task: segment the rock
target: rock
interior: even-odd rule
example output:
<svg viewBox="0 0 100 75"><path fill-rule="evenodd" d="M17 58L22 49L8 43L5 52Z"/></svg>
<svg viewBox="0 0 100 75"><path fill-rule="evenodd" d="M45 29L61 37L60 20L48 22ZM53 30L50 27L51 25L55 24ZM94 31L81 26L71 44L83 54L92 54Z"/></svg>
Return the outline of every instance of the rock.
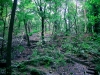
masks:
<svg viewBox="0 0 100 75"><path fill-rule="evenodd" d="M52 73L51 69L49 72L50 73Z"/></svg>
<svg viewBox="0 0 100 75"><path fill-rule="evenodd" d="M96 73L94 71L90 71L90 70L86 72L89 74L93 74L94 75Z"/></svg>
<svg viewBox="0 0 100 75"><path fill-rule="evenodd" d="M52 69L56 69L56 66L51 66Z"/></svg>
<svg viewBox="0 0 100 75"><path fill-rule="evenodd" d="M2 39L4 38L0 37L0 41L4 40Z"/></svg>
<svg viewBox="0 0 100 75"><path fill-rule="evenodd" d="M22 56L18 55L15 57L19 58Z"/></svg>
<svg viewBox="0 0 100 75"><path fill-rule="evenodd" d="M97 71L93 68L88 68L88 70L95 71Z"/></svg>

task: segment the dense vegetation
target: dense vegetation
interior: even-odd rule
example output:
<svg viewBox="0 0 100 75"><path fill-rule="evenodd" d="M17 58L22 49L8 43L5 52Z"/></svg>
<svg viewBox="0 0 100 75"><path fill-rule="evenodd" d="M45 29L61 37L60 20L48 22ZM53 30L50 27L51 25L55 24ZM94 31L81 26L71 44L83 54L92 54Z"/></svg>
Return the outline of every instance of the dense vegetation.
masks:
<svg viewBox="0 0 100 75"><path fill-rule="evenodd" d="M6 69L6 75L46 75L46 73L36 68L41 66L48 69L52 69L50 68L56 69L60 67L68 65L68 63L74 63L73 61L77 62L75 61L77 60L73 60L72 56L73 56L79 60L86 60L88 61L90 65L94 65L97 73L93 74L95 75L100 72L100 0L0 0L0 67L4 69ZM71 72L70 75L74 75ZM1 69L0 69L0 75L1 73ZM87 64L85 63L85 65L89 65ZM77 63L79 63L78 60ZM84 64L84 62L81 63Z"/></svg>

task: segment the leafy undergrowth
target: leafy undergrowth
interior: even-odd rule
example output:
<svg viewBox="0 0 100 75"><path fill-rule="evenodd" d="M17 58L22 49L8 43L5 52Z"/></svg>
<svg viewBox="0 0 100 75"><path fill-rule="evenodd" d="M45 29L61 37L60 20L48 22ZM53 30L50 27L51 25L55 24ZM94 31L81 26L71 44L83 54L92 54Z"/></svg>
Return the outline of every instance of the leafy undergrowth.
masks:
<svg viewBox="0 0 100 75"><path fill-rule="evenodd" d="M36 69L39 67L43 67L47 69L50 69L52 66L55 70L58 66L62 66L66 65L66 61L64 55L58 50L53 46L55 45L49 46L45 47L47 46L45 45L41 47L39 47L39 46L32 50L33 52L29 59L29 60L24 61L19 63L18 64L17 68L19 72L29 72L29 74L33 75L36 75L34 74L33 74L32 70L34 68L34 66L36 70L41 71L41 70ZM29 65L30 66L33 68L31 69L32 68L28 68ZM37 75L42 75L42 74L38 73L40 74L36 74ZM43 75L46 75L44 74L44 72Z"/></svg>
<svg viewBox="0 0 100 75"><path fill-rule="evenodd" d="M95 69L100 72L100 37L98 34L95 38L95 36L91 37L90 35L88 38L81 39L79 36L78 38L76 37L72 38L74 39L64 40L65 41L62 45L63 51L64 49L65 54L73 54L79 58L81 58L87 60L91 60L89 61L96 65Z"/></svg>
<svg viewBox="0 0 100 75"><path fill-rule="evenodd" d="M63 66L68 64L65 62L70 62L71 64L71 61L67 60L66 59L66 55L70 54L73 55L78 56L76 57L81 58L85 60L89 60L93 62L93 64L97 65L97 67L95 69L98 71L100 71L100 62L98 61L100 56L100 45L99 47L100 43L99 44L98 39L95 39L95 42L93 39L95 38L90 37L89 36L87 41L87 38L81 39L81 37L72 37L66 36L60 37L61 36L57 37L58 38L54 40L54 39L47 43L43 45L40 45L42 44L38 42L37 45L37 47L36 47L32 50L33 52L29 59L29 60L21 62L22 63L19 63L17 67L19 72L29 72L30 75L35 75L34 73L36 73L36 75L41 75L43 75L39 73L41 73L41 70L38 70L37 67L41 67L41 66L45 68L50 69L52 66L55 69L60 66ZM28 68L28 66L30 66L33 68ZM36 70L32 70L35 68ZM37 71L38 71L40 72L37 73ZM42 74L45 75L45 73ZM32 71L36 71L34 72Z"/></svg>

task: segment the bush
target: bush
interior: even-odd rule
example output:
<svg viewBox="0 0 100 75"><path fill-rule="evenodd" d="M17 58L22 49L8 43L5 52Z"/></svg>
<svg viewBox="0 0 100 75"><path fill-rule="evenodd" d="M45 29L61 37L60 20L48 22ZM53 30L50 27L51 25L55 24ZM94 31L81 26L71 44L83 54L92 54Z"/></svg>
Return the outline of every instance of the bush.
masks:
<svg viewBox="0 0 100 75"><path fill-rule="evenodd" d="M35 69L31 70L31 73L29 74L34 75L46 75L46 73L42 71Z"/></svg>
<svg viewBox="0 0 100 75"><path fill-rule="evenodd" d="M28 71L27 70L27 69L26 65L22 64L21 63L18 67L18 70L22 72Z"/></svg>
<svg viewBox="0 0 100 75"><path fill-rule="evenodd" d="M41 65L40 66L44 65L48 66L53 65L53 58L47 56L43 56L41 57L35 58L29 61L24 62L25 65L30 65L37 66Z"/></svg>

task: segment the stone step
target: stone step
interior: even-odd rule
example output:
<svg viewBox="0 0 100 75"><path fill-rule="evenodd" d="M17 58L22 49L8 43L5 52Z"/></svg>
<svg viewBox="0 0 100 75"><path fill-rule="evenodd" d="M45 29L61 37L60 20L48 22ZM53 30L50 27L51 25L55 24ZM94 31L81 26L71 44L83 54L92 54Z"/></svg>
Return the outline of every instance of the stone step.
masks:
<svg viewBox="0 0 100 75"><path fill-rule="evenodd" d="M97 71L93 68L88 68L88 70L95 71Z"/></svg>
<svg viewBox="0 0 100 75"><path fill-rule="evenodd" d="M87 70L89 71L85 71L89 74L95 75L95 72L93 71Z"/></svg>
<svg viewBox="0 0 100 75"><path fill-rule="evenodd" d="M95 68L96 66L95 65L91 65L90 68Z"/></svg>

